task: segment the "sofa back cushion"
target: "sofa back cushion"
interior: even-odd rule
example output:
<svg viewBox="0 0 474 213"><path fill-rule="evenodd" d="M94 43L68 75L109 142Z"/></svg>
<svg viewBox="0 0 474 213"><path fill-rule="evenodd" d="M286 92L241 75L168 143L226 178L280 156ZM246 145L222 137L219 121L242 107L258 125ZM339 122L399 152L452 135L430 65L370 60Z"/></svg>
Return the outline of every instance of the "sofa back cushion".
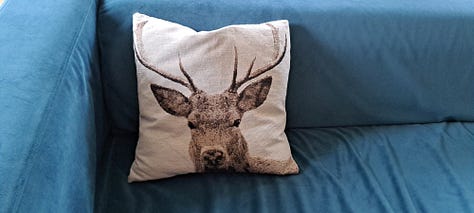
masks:
<svg viewBox="0 0 474 213"><path fill-rule="evenodd" d="M105 95L109 114L117 132L138 132L138 107L136 77L132 41L132 14L138 12L187 25L196 30L209 30L232 24L255 23L278 19L289 19L291 32L292 57L287 98L288 128L433 122L447 120L474 121L474 21L472 8L466 8L462 4L442 2L431 7L414 7L410 10L393 3L375 6L369 2L332 3L332 1L319 1L299 3L289 0L280 1L276 5L269 0L248 2L215 0L191 1L103 0L99 10L99 35Z"/></svg>

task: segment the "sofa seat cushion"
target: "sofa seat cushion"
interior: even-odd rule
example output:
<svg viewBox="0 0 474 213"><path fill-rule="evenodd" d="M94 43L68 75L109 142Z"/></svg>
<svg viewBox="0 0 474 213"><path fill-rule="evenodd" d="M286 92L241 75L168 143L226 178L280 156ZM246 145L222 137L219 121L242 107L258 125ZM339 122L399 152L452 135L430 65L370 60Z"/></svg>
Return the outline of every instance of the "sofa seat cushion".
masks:
<svg viewBox="0 0 474 213"><path fill-rule="evenodd" d="M300 174L291 176L254 175L250 174L202 174L184 175L162 180L127 184L128 170L134 158L137 135L129 134L111 136L109 151L104 158L97 185L96 208L97 212L232 212L236 210L243 212L467 212L474 211L474 147L474 123L435 123L427 124L361 127L290 129L287 133L295 159L300 166Z"/></svg>

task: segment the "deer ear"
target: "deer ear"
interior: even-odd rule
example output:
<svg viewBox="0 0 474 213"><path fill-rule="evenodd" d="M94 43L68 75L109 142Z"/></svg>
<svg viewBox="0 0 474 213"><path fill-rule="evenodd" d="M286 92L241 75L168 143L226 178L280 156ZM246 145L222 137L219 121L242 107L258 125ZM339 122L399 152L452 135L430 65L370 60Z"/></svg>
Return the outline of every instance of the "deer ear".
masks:
<svg viewBox="0 0 474 213"><path fill-rule="evenodd" d="M238 108L244 112L254 109L260 106L265 101L271 86L272 80L272 78L273 77L269 76L249 85L239 94Z"/></svg>
<svg viewBox="0 0 474 213"><path fill-rule="evenodd" d="M191 105L188 98L181 93L175 90L159 86L155 84L151 84L150 87L156 99L161 107L167 112L172 115L186 117L191 111Z"/></svg>

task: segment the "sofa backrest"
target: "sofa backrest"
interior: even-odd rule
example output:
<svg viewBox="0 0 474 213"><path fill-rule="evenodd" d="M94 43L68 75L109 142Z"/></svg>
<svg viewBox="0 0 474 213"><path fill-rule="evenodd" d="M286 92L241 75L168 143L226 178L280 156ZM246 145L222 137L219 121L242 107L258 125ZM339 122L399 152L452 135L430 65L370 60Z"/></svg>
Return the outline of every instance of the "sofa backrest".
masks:
<svg viewBox="0 0 474 213"><path fill-rule="evenodd" d="M394 2L376 5L370 4L370 0L350 2L284 0L280 1L231 1L215 0L193 1L104 0L99 10L99 39L101 51L101 63L108 110L117 131L137 131L138 121L138 108L135 71L132 43L132 14L138 12L187 25L197 30L210 30L231 24L257 23L278 19L289 19L291 31L291 67L287 100L287 128L297 128L362 125L438 122L449 120L474 121L474 14L474 10L461 3L441 1L428 7L414 3L407 4Z"/></svg>

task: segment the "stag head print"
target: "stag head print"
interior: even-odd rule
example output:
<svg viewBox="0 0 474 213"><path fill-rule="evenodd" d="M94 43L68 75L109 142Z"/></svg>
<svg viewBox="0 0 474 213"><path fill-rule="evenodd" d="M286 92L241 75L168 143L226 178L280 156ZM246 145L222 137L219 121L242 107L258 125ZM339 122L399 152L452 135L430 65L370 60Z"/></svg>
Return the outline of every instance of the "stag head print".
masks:
<svg viewBox="0 0 474 213"><path fill-rule="evenodd" d="M275 53L273 57L273 61L262 67L254 69L255 57L250 64L245 75L242 79L237 79L238 57L237 47L233 46L234 60L232 76L232 80L228 89L219 94L209 94L197 88L184 66L179 55L179 68L184 77L178 77L168 73L149 63L144 57L142 37L142 31L146 21L138 24L136 30L136 55L139 62L148 69L169 80L188 88L191 92L188 98L179 91L151 83L150 88L158 103L164 111L174 116L179 116L187 118L189 128L191 132L191 141L189 147L189 153L197 172L224 171L249 172L254 171L247 143L239 128L243 114L262 105L266 99L272 84L272 77L268 76L258 79L258 77L274 68L283 60L287 47L287 39L285 34L284 46L280 55L278 30L273 26L267 23L273 34ZM247 86L238 93L238 89L248 82Z"/></svg>

